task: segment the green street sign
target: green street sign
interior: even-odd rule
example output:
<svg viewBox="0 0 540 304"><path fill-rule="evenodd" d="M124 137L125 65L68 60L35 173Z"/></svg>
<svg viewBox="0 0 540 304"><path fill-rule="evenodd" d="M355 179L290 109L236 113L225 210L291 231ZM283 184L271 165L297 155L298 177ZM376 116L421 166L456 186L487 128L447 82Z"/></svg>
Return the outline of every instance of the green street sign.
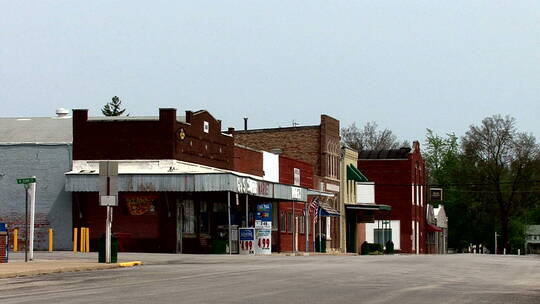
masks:
<svg viewBox="0 0 540 304"><path fill-rule="evenodd" d="M17 184L25 184L34 183L36 182L36 178L32 178L34 177L30 178L17 179Z"/></svg>

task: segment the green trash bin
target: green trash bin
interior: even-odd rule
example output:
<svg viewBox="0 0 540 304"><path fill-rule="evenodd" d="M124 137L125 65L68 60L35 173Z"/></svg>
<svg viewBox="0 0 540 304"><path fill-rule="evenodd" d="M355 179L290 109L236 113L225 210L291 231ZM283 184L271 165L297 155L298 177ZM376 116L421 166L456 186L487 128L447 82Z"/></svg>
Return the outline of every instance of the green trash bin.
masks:
<svg viewBox="0 0 540 304"><path fill-rule="evenodd" d="M105 235L102 235L98 242L98 262L101 263L105 263ZM118 259L118 239L113 236L111 236L111 263L117 263Z"/></svg>

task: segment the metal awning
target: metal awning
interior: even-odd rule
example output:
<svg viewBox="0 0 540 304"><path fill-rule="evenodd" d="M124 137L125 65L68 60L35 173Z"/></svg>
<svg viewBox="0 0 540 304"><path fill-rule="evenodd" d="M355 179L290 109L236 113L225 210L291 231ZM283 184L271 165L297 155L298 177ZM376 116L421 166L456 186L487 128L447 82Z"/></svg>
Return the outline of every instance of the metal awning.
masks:
<svg viewBox="0 0 540 304"><path fill-rule="evenodd" d="M354 165L350 164L347 167L347 178L348 180L352 180L358 182L368 182L368 180Z"/></svg>
<svg viewBox="0 0 540 304"><path fill-rule="evenodd" d="M340 217L340 212L332 207L327 203L325 202L319 201L319 214L320 216L329 217Z"/></svg>
<svg viewBox="0 0 540 304"><path fill-rule="evenodd" d="M310 189L307 190L307 195L312 196L332 197L336 196L335 195L334 193L326 192L318 190Z"/></svg>
<svg viewBox="0 0 540 304"><path fill-rule="evenodd" d="M380 204L346 204L345 207L346 209L355 210L371 210L390 211L392 206Z"/></svg>
<svg viewBox="0 0 540 304"><path fill-rule="evenodd" d="M307 201L307 188L270 182L236 174L232 172L219 172L217 173L120 173L117 179L118 187L118 191L127 192L207 192L228 191L236 193L242 193L260 197L291 201ZM66 192L99 192L99 176L95 173L76 173L70 172L65 174L66 178L65 188Z"/></svg>

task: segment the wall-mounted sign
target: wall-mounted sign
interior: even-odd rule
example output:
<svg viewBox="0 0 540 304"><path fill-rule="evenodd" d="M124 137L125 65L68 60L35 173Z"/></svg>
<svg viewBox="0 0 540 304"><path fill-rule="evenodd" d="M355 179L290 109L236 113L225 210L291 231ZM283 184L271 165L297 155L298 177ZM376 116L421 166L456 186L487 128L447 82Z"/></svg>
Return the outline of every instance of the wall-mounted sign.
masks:
<svg viewBox="0 0 540 304"><path fill-rule="evenodd" d="M272 204L270 203L264 203L262 204L257 204L256 209L256 211L255 228L273 229L272 228Z"/></svg>
<svg viewBox="0 0 540 304"><path fill-rule="evenodd" d="M339 192L340 190L340 186L338 185L327 183L326 184L326 190L328 191Z"/></svg>
<svg viewBox="0 0 540 304"><path fill-rule="evenodd" d="M186 136L186 134L184 130L185 129L180 129L178 132L178 137L180 140L184 140Z"/></svg>
<svg viewBox="0 0 540 304"><path fill-rule="evenodd" d="M243 178L239 177L237 180L237 191L240 193L244 193L262 196L271 196L271 184L267 182L260 181L256 181L249 178Z"/></svg>
<svg viewBox="0 0 540 304"><path fill-rule="evenodd" d="M297 187L291 187L291 195L292 199L296 199L300 200L302 197L302 193L301 188Z"/></svg>
<svg viewBox="0 0 540 304"><path fill-rule="evenodd" d="M154 201L158 199L158 196L151 195L141 196L137 196L128 196L125 198L128 211L130 215L148 215L155 214L155 210Z"/></svg>
<svg viewBox="0 0 540 304"><path fill-rule="evenodd" d="M209 122L205 121L204 122L203 126L203 130L205 133L209 133Z"/></svg>
<svg viewBox="0 0 540 304"><path fill-rule="evenodd" d="M443 189L441 188L430 188L430 196L429 201L432 202L441 202L443 199Z"/></svg>
<svg viewBox="0 0 540 304"><path fill-rule="evenodd" d="M294 178L293 183L296 186L300 186L301 181L300 170L299 168L294 168L293 171Z"/></svg>

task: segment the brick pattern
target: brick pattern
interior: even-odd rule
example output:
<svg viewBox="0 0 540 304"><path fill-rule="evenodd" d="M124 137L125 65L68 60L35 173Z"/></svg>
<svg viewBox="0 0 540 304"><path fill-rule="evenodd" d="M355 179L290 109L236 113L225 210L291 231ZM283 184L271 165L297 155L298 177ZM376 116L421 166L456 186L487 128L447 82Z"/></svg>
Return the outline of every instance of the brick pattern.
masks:
<svg viewBox="0 0 540 304"><path fill-rule="evenodd" d="M205 111L194 112L186 111L186 124L176 120L176 109L160 109L159 120L88 120L88 110L73 110L73 160L94 160L109 159L113 160L128 159L174 159L232 170L233 166L233 137L221 133L221 122ZM207 133L204 127L205 123L209 125Z"/></svg>
<svg viewBox="0 0 540 304"><path fill-rule="evenodd" d="M283 156L293 159L299 160L313 165L315 174L318 175L320 171L320 162L321 158L320 151L320 130L318 126L313 127L302 127L292 128L270 129L259 132L252 132L234 131L234 141L238 144L266 151L270 151L273 149L281 149Z"/></svg>
<svg viewBox="0 0 540 304"><path fill-rule="evenodd" d="M234 148L234 158L233 162L235 171L258 176L264 176L263 165L263 155L260 151L256 151L242 147L236 146Z"/></svg>

